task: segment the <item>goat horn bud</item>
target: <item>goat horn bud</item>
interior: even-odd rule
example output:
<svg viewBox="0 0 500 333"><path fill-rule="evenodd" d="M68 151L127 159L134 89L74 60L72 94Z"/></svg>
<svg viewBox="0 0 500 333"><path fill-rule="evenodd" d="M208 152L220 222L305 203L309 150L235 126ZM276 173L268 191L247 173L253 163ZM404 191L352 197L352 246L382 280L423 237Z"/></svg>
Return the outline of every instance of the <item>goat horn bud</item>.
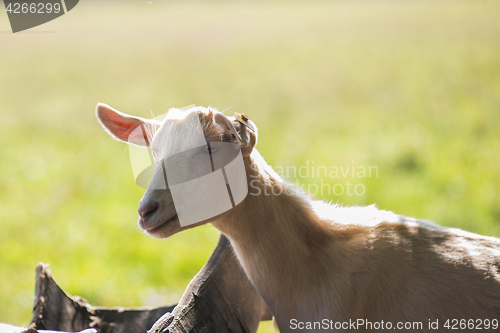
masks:
<svg viewBox="0 0 500 333"><path fill-rule="evenodd" d="M235 119L243 125L245 126L254 132L255 132L255 130L252 124L249 123L249 118L244 114L245 113L239 114L235 112Z"/></svg>

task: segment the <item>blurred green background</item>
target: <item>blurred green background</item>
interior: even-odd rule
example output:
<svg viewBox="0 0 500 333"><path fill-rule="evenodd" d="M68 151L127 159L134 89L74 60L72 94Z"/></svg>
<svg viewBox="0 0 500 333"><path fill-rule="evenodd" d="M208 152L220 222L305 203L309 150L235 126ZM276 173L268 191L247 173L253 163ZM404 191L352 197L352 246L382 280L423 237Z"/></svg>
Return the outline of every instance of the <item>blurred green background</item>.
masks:
<svg viewBox="0 0 500 333"><path fill-rule="evenodd" d="M112 306L156 305L175 302L216 245L219 233L209 225L162 240L151 239L138 230L136 208L144 190L135 186L125 144L114 141L103 131L93 115L96 102L104 102L124 112L140 116L165 113L169 108L194 104L247 113L259 128L259 150L272 166L284 166L377 166L379 177L297 178L300 184L363 184L364 195L317 195L321 198L348 205L376 204L380 208L487 235L500 236L500 1L465 1L444 1L226 2L111 2L83 1L65 16L25 32L12 34L3 7L0 16L0 321L20 325L30 322L36 264L41 261L51 264L54 277L67 292L84 297L93 305ZM274 331L269 322L259 332Z"/></svg>

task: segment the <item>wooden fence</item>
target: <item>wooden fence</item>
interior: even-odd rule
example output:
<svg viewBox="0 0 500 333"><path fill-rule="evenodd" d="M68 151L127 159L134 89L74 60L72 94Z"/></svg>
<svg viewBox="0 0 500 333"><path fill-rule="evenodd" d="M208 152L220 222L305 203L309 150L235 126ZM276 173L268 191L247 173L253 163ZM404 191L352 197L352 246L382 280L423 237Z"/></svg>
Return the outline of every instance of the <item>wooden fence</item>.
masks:
<svg viewBox="0 0 500 333"><path fill-rule="evenodd" d="M216 333L256 333L260 320L271 320L271 315L266 305L247 278L236 258L227 237L221 235L219 242L208 261L190 283L178 304L152 308L116 308L92 306L80 297L67 295L53 280L48 265L38 264L37 272L34 311L29 332L44 330L75 332L94 327L99 333L143 333L147 331L154 333L166 332L173 333Z"/></svg>

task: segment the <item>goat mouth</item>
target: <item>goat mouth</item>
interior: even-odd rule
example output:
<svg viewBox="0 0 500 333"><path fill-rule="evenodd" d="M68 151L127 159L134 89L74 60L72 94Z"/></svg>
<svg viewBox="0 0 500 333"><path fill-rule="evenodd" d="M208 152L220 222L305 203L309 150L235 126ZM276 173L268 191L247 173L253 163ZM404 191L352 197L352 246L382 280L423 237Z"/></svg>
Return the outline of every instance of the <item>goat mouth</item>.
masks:
<svg viewBox="0 0 500 333"><path fill-rule="evenodd" d="M177 214L175 214L175 215L161 223L153 228L145 230L148 234L152 235L156 233L166 226L173 222L177 219Z"/></svg>

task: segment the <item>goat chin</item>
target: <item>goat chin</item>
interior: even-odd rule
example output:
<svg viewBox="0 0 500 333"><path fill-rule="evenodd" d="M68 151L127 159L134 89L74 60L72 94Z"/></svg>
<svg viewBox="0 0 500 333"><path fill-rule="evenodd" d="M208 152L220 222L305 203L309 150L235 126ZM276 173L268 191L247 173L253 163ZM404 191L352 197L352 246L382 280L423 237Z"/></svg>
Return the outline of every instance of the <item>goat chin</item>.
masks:
<svg viewBox="0 0 500 333"><path fill-rule="evenodd" d="M153 229L143 231L149 236L160 239L163 238L168 238L182 231L186 230L208 223L206 220L202 222L185 226L181 226L179 219L177 215L176 215L164 223Z"/></svg>
<svg viewBox="0 0 500 333"><path fill-rule="evenodd" d="M173 235L182 231L183 230L179 222L177 215L174 216L174 217L162 223L158 226L154 228L146 230L143 229L140 224L141 224L140 217L138 223L141 229L148 235L155 238L167 238Z"/></svg>

